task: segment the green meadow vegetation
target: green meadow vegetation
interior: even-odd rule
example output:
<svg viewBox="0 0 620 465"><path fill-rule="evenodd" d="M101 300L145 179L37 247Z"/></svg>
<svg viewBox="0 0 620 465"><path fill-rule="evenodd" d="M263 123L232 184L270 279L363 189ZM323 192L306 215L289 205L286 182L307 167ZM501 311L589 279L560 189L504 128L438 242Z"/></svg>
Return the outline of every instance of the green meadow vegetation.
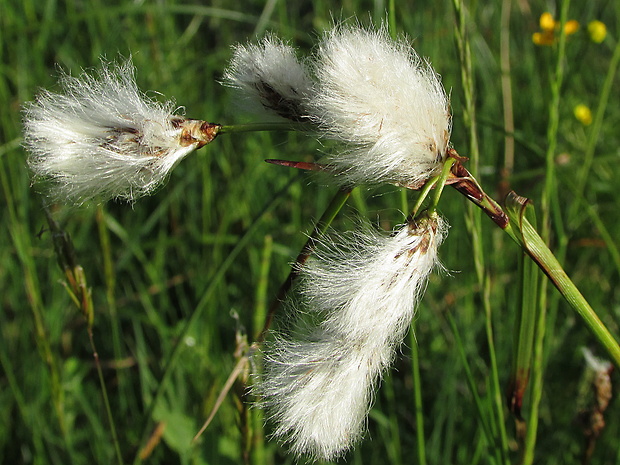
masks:
<svg viewBox="0 0 620 465"><path fill-rule="evenodd" d="M274 31L309 54L320 32L339 19L379 24L388 19L397 33L406 33L421 56L428 57L450 92L453 117L452 143L488 194L501 202L511 189L532 201L540 234L616 340L620 337L620 212L617 189L620 176L620 77L620 3L610 0L542 2L538 0L388 2L384 1L170 0L0 0L0 348L0 462L8 464L170 464L297 463L284 447L269 439L270 424L263 426L262 410L249 407L247 348L260 334L269 308L305 241L337 190L312 174L263 162L266 158L314 162L332 146L300 132L260 132L224 134L183 161L157 193L130 204L118 202L72 206L49 204L31 183L21 132L21 107L43 87L55 91L60 68L75 75L100 66L100 58L132 57L139 86L153 96L173 97L188 117L226 124L260 121L237 104L233 90L219 84L234 45ZM448 185L438 207L452 227L439 253L447 272L433 274L406 341L376 394L364 440L345 457L351 464L570 464L577 463L620 464L620 408L617 370L611 373L612 400L599 417L606 423L598 435L590 434L597 394L582 351L585 346L601 359L612 360L576 313L506 234ZM353 228L359 215L388 231L403 221L416 200L416 192L389 186L357 187L330 226L339 232ZM532 340L530 375L519 419L509 410L506 395L517 355L527 340ZM567 36L553 24L543 39L539 17L545 12L580 25ZM600 20L608 32L600 42L589 22ZM219 410L198 440L192 440L214 408ZM220 396L232 372L239 375L226 396ZM54 249L71 244L74 255ZM286 322L286 314L278 312L275 325Z"/></svg>

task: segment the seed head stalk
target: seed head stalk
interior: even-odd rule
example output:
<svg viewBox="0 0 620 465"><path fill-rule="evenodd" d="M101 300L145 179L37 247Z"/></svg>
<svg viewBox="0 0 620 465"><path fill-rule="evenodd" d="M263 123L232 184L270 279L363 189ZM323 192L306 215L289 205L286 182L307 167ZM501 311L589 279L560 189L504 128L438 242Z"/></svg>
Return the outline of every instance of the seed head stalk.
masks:
<svg viewBox="0 0 620 465"><path fill-rule="evenodd" d="M281 305L286 295L290 289L301 268L312 253L315 247L317 241L327 230L338 213L342 208L350 196L352 189L342 189L338 190L320 219L316 225L299 253L289 274L281 286L268 311L262 331L256 341L257 346L263 343L266 337L273 321L276 311Z"/></svg>
<svg viewBox="0 0 620 465"><path fill-rule="evenodd" d="M225 125L219 125L217 132L217 134L225 134L247 132L270 131L309 131L313 130L312 126L306 123L301 123L286 121L280 122L251 123L247 124Z"/></svg>
<svg viewBox="0 0 620 465"><path fill-rule="evenodd" d="M499 204L484 192L475 179L463 166L457 163L451 173L468 174L458 181L451 184L458 191L467 197L466 198L479 207L504 231L519 245L545 274L570 305L584 321L589 329L604 347L618 368L620 368L620 346L616 340L568 276L555 256L524 215L528 200L518 196L514 193L509 194L507 213L502 209Z"/></svg>
<svg viewBox="0 0 620 465"><path fill-rule="evenodd" d="M431 203L429 207L429 213L436 214L437 210L437 206L441 197L443 190L450 175L452 167L456 161L453 157L448 157L445 162L435 185L435 190L431 200Z"/></svg>

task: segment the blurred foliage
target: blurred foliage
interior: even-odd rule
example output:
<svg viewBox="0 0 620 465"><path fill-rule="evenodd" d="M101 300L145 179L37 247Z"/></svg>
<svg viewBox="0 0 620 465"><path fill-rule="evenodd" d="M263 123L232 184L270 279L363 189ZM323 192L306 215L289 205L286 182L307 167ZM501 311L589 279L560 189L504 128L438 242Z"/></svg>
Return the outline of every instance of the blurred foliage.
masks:
<svg viewBox="0 0 620 465"><path fill-rule="evenodd" d="M261 133L224 136L184 161L161 191L132 205L116 203L78 207L50 205L54 217L70 237L91 289L95 312L93 331L125 463L133 462L153 431L161 435L146 463L221 464L242 462L242 410L238 395L230 393L208 430L195 445L191 439L207 416L235 363L236 333L255 334L259 328L253 312L269 304L310 229L336 191L310 176L263 163L264 158L315 160L326 147L302 134ZM114 463L114 450L84 319L63 286L39 193L31 187L20 135L20 106L42 88L55 89L59 68L74 73L99 66L100 57L133 56L140 88L175 99L188 116L228 124L253 120L235 104L231 91L218 83L233 45L274 30L309 54L319 32L340 18L380 23L388 6L384 1L345 0L337 5L327 1L189 0L0 0L0 181L2 188L0 247L0 463L68 464ZM598 99L618 38L620 4L612 0L573 2L569 16L582 25L568 40L557 157L562 213L568 237L564 266L615 335L620 333L620 272L600 234L604 227L616 242L620 215L615 180L620 174L620 106L608 104L583 195L574 194L591 130L573 116L575 105L584 104L596 112ZM439 208L453 226L440 254L449 273L433 276L414 325L420 356L428 463L488 463L462 363L446 315L454 317L483 402L488 389L488 356L481 308L464 216L463 199L448 189ZM512 6L509 40L516 148L511 188L537 202L543 171L550 83L555 50L532 43L541 12L556 13L551 2L515 1ZM592 337L561 301L549 308L545 379L537 455L539 464L579 463L585 441L576 420L583 364L580 347L592 344ZM505 192L502 176L505 140L500 65L501 1L470 2L470 26L481 150L481 182L489 193ZM409 348L405 348L381 389L370 417L368 438L349 455L352 463L406 462L416 448ZM454 19L450 1L396 2L396 25L433 64L452 95L454 147L464 156L467 133L463 128L459 64L454 43ZM483 221L487 262L491 272L497 357L503 383L510 367L517 286L518 249L489 222ZM401 192L393 186L358 189L333 226L348 229L360 214L388 230L404 219ZM620 463L618 401L613 399L593 459L596 463ZM258 411L252 410L254 433L251 453L254 463L294 463L284 448L262 438ZM185 335L160 399L151 412L151 401L185 322L203 298L204 310ZM601 44L590 41L586 25L594 19L607 24L607 37ZM617 77L608 102L620 99ZM239 242L243 244L232 262L226 260Z"/></svg>

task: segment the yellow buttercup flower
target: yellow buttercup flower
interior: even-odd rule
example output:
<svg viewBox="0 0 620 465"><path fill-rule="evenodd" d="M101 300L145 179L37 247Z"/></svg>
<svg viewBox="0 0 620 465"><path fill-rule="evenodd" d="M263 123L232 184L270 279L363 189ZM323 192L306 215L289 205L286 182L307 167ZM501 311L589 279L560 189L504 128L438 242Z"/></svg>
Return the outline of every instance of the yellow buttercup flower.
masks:
<svg viewBox="0 0 620 465"><path fill-rule="evenodd" d="M533 43L540 46L553 45L556 39L556 33L560 27L560 22L556 21L548 11L541 14L539 20L539 24L541 31L533 34L532 39ZM578 21L574 20L569 20L564 25L563 30L565 35L571 35L578 31L579 27Z"/></svg>
<svg viewBox="0 0 620 465"><path fill-rule="evenodd" d="M539 21L540 28L544 31L554 31L554 30L556 26L556 22L550 12L545 12L541 14Z"/></svg>
<svg viewBox="0 0 620 465"><path fill-rule="evenodd" d="M585 126L589 126L592 122L593 118L592 113L589 107L583 104L579 104L574 107L573 113L576 119L581 122Z"/></svg>
<svg viewBox="0 0 620 465"><path fill-rule="evenodd" d="M577 32L579 28L579 25L578 21L574 20L570 20L565 23L564 28L564 32L566 36L571 35Z"/></svg>
<svg viewBox="0 0 620 465"><path fill-rule="evenodd" d="M605 40L607 33L606 25L602 22L598 20L592 20L588 25L588 33L592 41L596 43L601 43Z"/></svg>

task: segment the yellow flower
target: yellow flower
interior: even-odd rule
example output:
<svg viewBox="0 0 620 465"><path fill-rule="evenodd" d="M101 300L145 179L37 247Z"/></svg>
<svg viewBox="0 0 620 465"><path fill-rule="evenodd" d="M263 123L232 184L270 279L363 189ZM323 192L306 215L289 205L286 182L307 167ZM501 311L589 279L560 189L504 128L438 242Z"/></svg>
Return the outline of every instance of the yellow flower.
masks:
<svg viewBox="0 0 620 465"><path fill-rule="evenodd" d="M554 31L554 30L556 26L556 22L550 12L544 12L540 17L539 22L540 28L544 31Z"/></svg>
<svg viewBox="0 0 620 465"><path fill-rule="evenodd" d="M592 20L588 25L588 32L591 40L596 43L602 43L605 39L607 32L606 26L603 22L596 20Z"/></svg>
<svg viewBox="0 0 620 465"><path fill-rule="evenodd" d="M542 32L537 32L533 33L532 38L533 44L541 46L548 45L552 45L555 39L553 31L544 31Z"/></svg>
<svg viewBox="0 0 620 465"><path fill-rule="evenodd" d="M545 12L541 14L539 21L539 25L542 31L532 34L532 40L534 44L542 46L545 45L552 45L555 41L556 37L556 33L560 28L560 23L554 19L550 12ZM575 20L569 20L564 25L563 30L565 35L573 35L579 28L579 23Z"/></svg>
<svg viewBox="0 0 620 465"><path fill-rule="evenodd" d="M581 122L585 126L589 126L592 122L593 116L592 118L592 113L589 107L583 104L579 104L574 107L573 113L576 119Z"/></svg>
<svg viewBox="0 0 620 465"><path fill-rule="evenodd" d="M565 23L564 28L564 32L566 36L571 35L575 33L579 29L579 25L578 21L574 20L570 20Z"/></svg>

